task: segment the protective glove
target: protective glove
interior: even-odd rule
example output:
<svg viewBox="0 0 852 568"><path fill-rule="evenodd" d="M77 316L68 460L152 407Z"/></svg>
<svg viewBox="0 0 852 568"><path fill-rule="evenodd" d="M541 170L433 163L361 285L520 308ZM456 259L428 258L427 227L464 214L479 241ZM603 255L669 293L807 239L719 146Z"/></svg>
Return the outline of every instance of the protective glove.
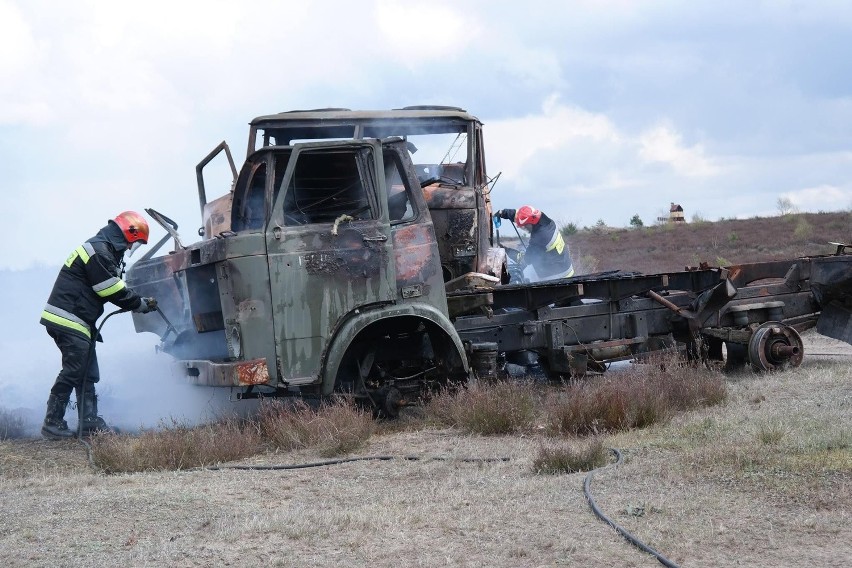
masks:
<svg viewBox="0 0 852 568"><path fill-rule="evenodd" d="M145 314L157 309L157 302L155 298L149 297L143 297L141 302L139 306L133 311L137 313Z"/></svg>

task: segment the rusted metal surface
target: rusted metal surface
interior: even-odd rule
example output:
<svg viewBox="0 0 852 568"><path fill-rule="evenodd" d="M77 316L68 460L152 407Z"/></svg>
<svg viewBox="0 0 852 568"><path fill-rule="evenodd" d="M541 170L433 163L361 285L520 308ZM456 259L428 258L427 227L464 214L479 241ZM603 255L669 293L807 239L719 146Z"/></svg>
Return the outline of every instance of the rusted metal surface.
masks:
<svg viewBox="0 0 852 568"><path fill-rule="evenodd" d="M437 268L440 264L440 259L436 257L437 250L433 231L430 226L419 224L412 224L393 230L392 236L397 275L397 282L399 286L405 286L413 283L425 281L438 272Z"/></svg>
<svg viewBox="0 0 852 568"><path fill-rule="evenodd" d="M264 384L268 383L270 378L268 368L265 359L256 359L254 360L242 362L235 365L235 370L238 383L246 386Z"/></svg>
<svg viewBox="0 0 852 568"><path fill-rule="evenodd" d="M801 364L804 354L804 348L801 338L796 330L791 327L779 322L768 322L755 329L749 341L748 348L749 361L755 370L764 371L771 371L778 370L788 367L796 367Z"/></svg>
<svg viewBox="0 0 852 568"><path fill-rule="evenodd" d="M472 212L476 207L476 193L471 189L464 189L437 182L423 188L423 192L425 196L427 204L430 210L441 209L466 209Z"/></svg>

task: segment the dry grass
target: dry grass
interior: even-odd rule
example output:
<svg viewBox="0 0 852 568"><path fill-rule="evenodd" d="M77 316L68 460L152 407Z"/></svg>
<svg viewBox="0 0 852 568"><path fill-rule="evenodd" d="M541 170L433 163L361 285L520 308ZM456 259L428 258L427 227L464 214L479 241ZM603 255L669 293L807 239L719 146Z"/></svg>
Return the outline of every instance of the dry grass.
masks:
<svg viewBox="0 0 852 568"><path fill-rule="evenodd" d="M276 401L263 403L258 418L258 424L263 435L278 449L287 450L310 448L316 448L321 456L330 457L350 453L362 448L374 433L376 426L371 414L344 401L323 405L315 409L300 401L293 404Z"/></svg>
<svg viewBox="0 0 852 568"><path fill-rule="evenodd" d="M594 437L578 444L573 444L563 441L556 446L542 445L532 463L532 470L537 473L546 474L560 474L587 471L603 466L606 462L607 452L600 437Z"/></svg>
<svg viewBox="0 0 852 568"><path fill-rule="evenodd" d="M289 403L276 401L264 403L257 417L252 419L224 418L208 424L192 426L174 422L137 435L117 434L101 434L92 438L92 454L95 465L107 473L165 470L181 470L207 466L258 455L270 449L286 451L309 448L316 450L322 457L331 457L352 452L363 447L375 430L375 424L370 414L345 402L323 405L315 410L303 402Z"/></svg>
<svg viewBox="0 0 852 568"><path fill-rule="evenodd" d="M460 435L457 430L424 428L426 409L404 409L417 411L403 429L372 437L362 451L367 455L443 456L445 460L365 462L287 471L210 471L156 472L103 476L86 469L85 453L77 442L0 441L0 566L174 566L271 564L282 566L397 566L403 557L415 566L558 566L562 565L655 566L657 562L628 545L590 513L582 492L583 474L539 475L531 468L542 447L582 446L593 438L548 438L528 432L507 436ZM727 403L678 413L670 421L608 434L602 444L623 450L625 463L598 473L591 489L599 506L615 520L682 566L845 566L852 553L852 369L847 361L819 363L807 358L800 369L764 375L749 372L729 377ZM255 455L252 465L316 462L317 448ZM54 453L54 462L75 466L56 469L42 453L38 461L8 458L37 451ZM784 434L775 444L763 444L758 433L771 430L782 424ZM507 462L470 463L452 458L510 456ZM613 370L613 380L625 370Z"/></svg>
<svg viewBox="0 0 852 568"><path fill-rule="evenodd" d="M22 417L6 409L0 408L0 440L23 438L25 432L25 421Z"/></svg>
<svg viewBox="0 0 852 568"><path fill-rule="evenodd" d="M499 381L491 384L485 383L472 384L469 388L451 392L447 391L440 393L431 400L426 410L428 419L440 425L458 428L466 432L483 435L499 435L519 433L530 429L537 415L537 392L531 384L522 382Z"/></svg>
<svg viewBox="0 0 852 568"><path fill-rule="evenodd" d="M669 419L677 411L721 402L725 396L724 382L720 375L670 359L658 359L652 364L635 366L618 376L580 381L563 388L508 381L472 384L469 388L437 394L417 418L409 418L403 426L383 426L384 432L422 429L434 425L454 428L473 434L492 436L522 434L588 435L649 426ZM107 473L157 470L182 470L246 458L272 449L276 451L313 450L323 457L332 457L355 452L365 446L379 427L369 413L345 401L324 404L315 409L302 401L272 401L263 403L257 416L251 419L228 418L198 427L175 423L136 436L116 434L96 436L91 443L95 464ZM563 448L543 450L542 459L553 463L555 468L569 467L582 458Z"/></svg>
<svg viewBox="0 0 852 568"><path fill-rule="evenodd" d="M181 470L205 466L240 459L261 452L261 436L256 424L237 418L223 418L212 423L200 426L190 426L173 421L157 430L145 431L137 435L127 434L97 434L91 438L92 454L95 465L107 473L116 473L161 470Z"/></svg>
<svg viewBox="0 0 852 568"><path fill-rule="evenodd" d="M676 412L698 407L715 405L724 401L726 397L726 387L724 377L719 373L683 362L673 357L662 357L649 360L647 364L633 365L626 373L573 382L563 391L557 391L546 402L549 429L556 434L588 435L634 428L643 428L661 422L667 422Z"/></svg>

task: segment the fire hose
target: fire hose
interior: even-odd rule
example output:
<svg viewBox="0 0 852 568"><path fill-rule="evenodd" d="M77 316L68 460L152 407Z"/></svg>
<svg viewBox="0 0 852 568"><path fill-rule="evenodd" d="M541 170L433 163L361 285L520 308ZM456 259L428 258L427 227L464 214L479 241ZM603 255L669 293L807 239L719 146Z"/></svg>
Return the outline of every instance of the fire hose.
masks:
<svg viewBox="0 0 852 568"><path fill-rule="evenodd" d="M362 461L388 461L397 459L407 461L456 461L468 463L489 463L510 461L509 457L483 458L462 458L407 456L377 455L334 459L301 464L255 465L214 466L194 469L215 471L234 470L252 470L257 471L306 469ZM669 568L679 568L679 566L633 535L601 511L597 505L591 493L591 482L596 472L613 467L618 467L623 461L622 453L617 449L611 447L610 451L615 456L616 462L592 470L585 476L583 487L584 494L593 513L600 519L610 526L632 545L656 558L660 563ZM91 345L86 357L80 393L85 392L89 364L100 332L107 320L114 315L128 311L124 309L118 309L106 315L101 321L91 341ZM90 467L97 469L94 463L91 445L83 438L82 419L84 414L83 401L78 401L80 407L78 425L78 440L87 448L87 457ZM165 339L169 332L177 333L175 329L163 312L157 306L152 311L158 312L167 326L166 332L161 339Z"/></svg>
<svg viewBox="0 0 852 568"><path fill-rule="evenodd" d="M96 343L101 331L108 319L117 314L129 311L128 309L121 308L111 312L104 316L95 331L90 340L90 346L85 356L81 381L80 394L77 401L78 409L78 416L77 437L78 441L86 447L87 453L87 458L90 466L96 469L93 460L91 445L83 438L83 417L86 415L85 410L85 396L87 379L89 375L89 366L96 347ZM156 311L161 317L167 326L165 334L162 336L161 341L165 339L170 332L177 334L176 330L159 307L155 305L151 311Z"/></svg>
<svg viewBox="0 0 852 568"><path fill-rule="evenodd" d="M466 463L484 463L507 462L512 459L507 457L485 458L451 458L439 456L433 457L380 455L343 458L298 464L258 465L246 465L216 466L196 468L189 471L200 471L204 470L217 471L231 470L252 471L265 471L294 470L328 466L361 461L389 461L393 460L414 461L454 461ZM584 494L593 513L617 532L633 546L653 556L662 564L668 568L679 568L678 565L633 535L601 511L592 496L590 487L594 474L610 467L618 467L623 461L622 453L618 449L610 448L610 452L615 456L616 462L595 469L589 472L584 480L583 487Z"/></svg>

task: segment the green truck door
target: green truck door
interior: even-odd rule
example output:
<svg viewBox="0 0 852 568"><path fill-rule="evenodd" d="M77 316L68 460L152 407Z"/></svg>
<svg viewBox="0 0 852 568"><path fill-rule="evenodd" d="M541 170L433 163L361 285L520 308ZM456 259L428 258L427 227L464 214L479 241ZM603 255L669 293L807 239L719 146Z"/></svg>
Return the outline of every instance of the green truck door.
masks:
<svg viewBox="0 0 852 568"><path fill-rule="evenodd" d="M395 301L395 269L386 198L379 194L383 187L378 181L382 171L382 145L377 141L358 140L331 144L327 143L296 144L276 196L266 233L276 353L284 380L293 385L318 382L322 356L332 333L346 315L364 305Z"/></svg>

